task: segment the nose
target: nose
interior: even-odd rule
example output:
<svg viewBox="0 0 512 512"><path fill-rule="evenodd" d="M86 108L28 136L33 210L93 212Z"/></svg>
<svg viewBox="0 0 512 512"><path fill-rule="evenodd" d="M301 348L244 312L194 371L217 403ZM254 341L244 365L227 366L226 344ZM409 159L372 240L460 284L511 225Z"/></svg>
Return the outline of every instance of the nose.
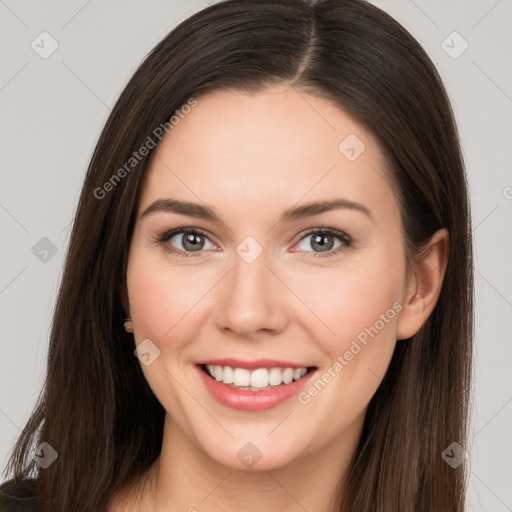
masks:
<svg viewBox="0 0 512 512"><path fill-rule="evenodd" d="M216 322L219 329L231 331L242 337L249 337L263 333L278 333L284 330L289 320L290 313L287 303L288 290L269 267L269 262L264 251L255 261L249 263L235 253L233 266L231 270L223 280L219 292L216 315Z"/></svg>

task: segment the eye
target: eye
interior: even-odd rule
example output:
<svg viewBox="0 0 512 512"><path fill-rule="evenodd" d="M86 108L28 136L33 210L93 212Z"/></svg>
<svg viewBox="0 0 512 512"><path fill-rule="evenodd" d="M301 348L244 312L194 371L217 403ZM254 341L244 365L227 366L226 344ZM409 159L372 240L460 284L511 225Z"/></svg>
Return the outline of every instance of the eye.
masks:
<svg viewBox="0 0 512 512"><path fill-rule="evenodd" d="M353 243L352 239L347 233L330 228L316 228L308 231L296 245L299 251L311 253L309 257L326 257L335 255L351 247ZM217 248L201 230L190 228L180 228L166 232L158 237L156 241L161 245L163 245L166 251L181 257L195 257L200 256L204 250L213 249Z"/></svg>
<svg viewBox="0 0 512 512"><path fill-rule="evenodd" d="M312 257L322 257L331 256L339 253L352 246L353 241L351 237L345 233L331 228L317 228L309 231L296 245L300 251L309 252L313 252Z"/></svg>
<svg viewBox="0 0 512 512"><path fill-rule="evenodd" d="M204 250L211 249L216 247L207 237L204 233L196 229L187 229L181 228L164 233L158 240L169 252L185 257L196 256L200 256L200 253Z"/></svg>

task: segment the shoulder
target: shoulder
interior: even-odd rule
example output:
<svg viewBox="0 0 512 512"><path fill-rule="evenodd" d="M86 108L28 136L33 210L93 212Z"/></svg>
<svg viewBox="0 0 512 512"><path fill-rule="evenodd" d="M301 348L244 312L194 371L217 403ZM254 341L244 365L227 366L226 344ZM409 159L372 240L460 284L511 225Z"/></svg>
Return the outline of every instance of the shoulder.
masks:
<svg viewBox="0 0 512 512"><path fill-rule="evenodd" d="M12 479L4 482L0 485L0 512L37 512L36 503L34 493L35 480L25 480L20 484Z"/></svg>

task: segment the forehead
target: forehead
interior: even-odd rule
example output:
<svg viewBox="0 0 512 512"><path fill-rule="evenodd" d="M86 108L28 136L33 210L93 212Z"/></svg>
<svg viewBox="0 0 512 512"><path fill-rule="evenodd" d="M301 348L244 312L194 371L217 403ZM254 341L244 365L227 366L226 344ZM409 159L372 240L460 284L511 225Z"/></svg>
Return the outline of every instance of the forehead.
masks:
<svg viewBox="0 0 512 512"><path fill-rule="evenodd" d="M238 218L251 212L266 215L278 214L285 208L296 203L331 199L341 197L366 204L377 214L397 215L397 205L386 171L382 154L374 138L353 119L331 101L298 91L286 84L251 95L234 91L216 91L197 97L197 105L188 111L162 140L155 149L146 173L139 209L139 213L154 200L169 196L213 205L222 217L226 214Z"/></svg>

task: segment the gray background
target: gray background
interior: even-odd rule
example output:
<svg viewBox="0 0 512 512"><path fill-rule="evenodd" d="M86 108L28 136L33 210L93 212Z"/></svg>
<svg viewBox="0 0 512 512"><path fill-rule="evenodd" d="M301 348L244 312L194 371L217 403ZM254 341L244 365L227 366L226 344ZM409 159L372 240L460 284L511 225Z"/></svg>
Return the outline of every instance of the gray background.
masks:
<svg viewBox="0 0 512 512"><path fill-rule="evenodd" d="M3 466L6 455L29 416L43 382L50 323L69 235L69 226L92 149L111 108L135 68L153 46L181 20L208 5L206 1L163 0L72 1L0 0L0 131L1 149L0 227L2 235L0 277L0 352L0 462ZM512 174L509 167L512 155L512 0L383 0L372 2L390 13L418 39L437 66L449 92L458 121L470 185L475 247L476 287L476 345L472 439L468 448L471 473L468 510L496 512L512 511L512 381L511 376L512 346L510 332L512 313ZM58 42L58 49L44 60L31 46L33 40L39 52L51 50L51 39L39 35L45 30Z"/></svg>

